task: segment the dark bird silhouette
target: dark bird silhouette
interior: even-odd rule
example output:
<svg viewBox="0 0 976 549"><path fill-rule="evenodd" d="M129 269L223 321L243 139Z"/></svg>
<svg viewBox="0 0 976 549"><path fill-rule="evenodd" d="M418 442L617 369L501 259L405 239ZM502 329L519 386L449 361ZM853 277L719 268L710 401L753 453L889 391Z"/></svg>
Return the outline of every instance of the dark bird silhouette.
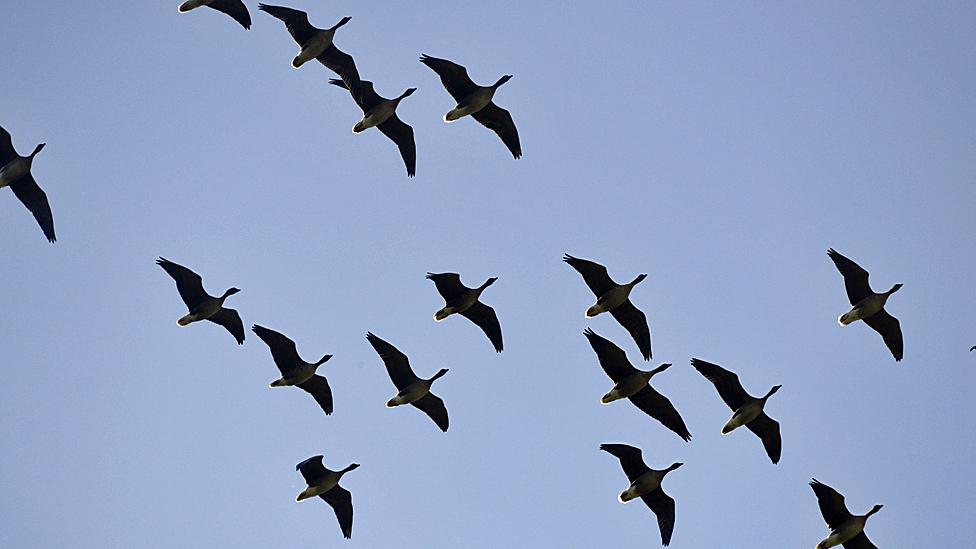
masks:
<svg viewBox="0 0 976 549"><path fill-rule="evenodd" d="M634 286L646 278L647 274L641 274L628 284L618 284L611 279L605 266L591 261L574 257L567 254L562 259L583 276L585 282L597 298L596 303L585 311L585 316L589 318L608 311L632 336L646 361L650 360L652 354L650 333L645 314L634 306L628 298Z"/></svg>
<svg viewBox="0 0 976 549"><path fill-rule="evenodd" d="M780 460L782 443L779 424L764 413L764 407L768 398L780 389L781 385L773 386L764 397L757 398L750 396L743 388L736 374L717 365L693 357L691 364L709 381L714 385L722 399L733 412L732 416L722 429L723 436L744 425L760 438L769 457L774 465Z"/></svg>
<svg viewBox="0 0 976 549"><path fill-rule="evenodd" d="M453 314L459 314L470 320L482 329L491 342L496 352L500 353L503 349L503 342L501 328L494 309L479 300L481 293L496 281L497 277L488 278L479 288L469 288L460 283L460 275L456 273L427 273L426 278L433 281L439 293L445 299L445 306L434 314L434 319L439 322Z"/></svg>
<svg viewBox="0 0 976 549"><path fill-rule="evenodd" d="M449 424L448 413L443 401L431 392L430 388L433 382L448 372L448 369L441 369L432 377L428 379L422 379L416 376L409 364L408 358L392 345L371 333L367 333L367 339L383 361L389 376L398 390L398 394L387 402L387 407L393 407L407 404L411 404L429 416L442 431L447 432Z"/></svg>
<svg viewBox="0 0 976 549"><path fill-rule="evenodd" d="M335 25L328 29L318 29L310 24L306 12L286 7L263 4L259 4L257 8L284 22L290 34L301 49L299 53L292 62L293 68L298 68L312 59L317 59L328 68L337 74L346 82L357 82L360 78L352 57L338 49L334 43L334 36L337 29L347 23L352 17L344 17Z"/></svg>
<svg viewBox="0 0 976 549"><path fill-rule="evenodd" d="M652 470L643 461L641 449L625 444L602 444L599 448L618 458L625 474L630 482L629 487L617 497L621 503L626 503L631 500L640 497L644 502L656 515L661 535L663 547L669 545L673 534L675 519L675 501L663 491L661 484L666 474L682 466L680 462L675 463L663 470Z"/></svg>
<svg viewBox="0 0 976 549"><path fill-rule="evenodd" d="M39 225L48 241L52 243L56 241L53 218L46 194L37 184L30 171L34 157L45 147L45 143L38 144L30 155L22 157L17 154L12 144L11 135L4 128L0 127L0 189L9 186L17 198L32 214Z"/></svg>
<svg viewBox="0 0 976 549"><path fill-rule="evenodd" d="M903 338L899 321L885 311L884 307L889 297L904 285L895 283L887 292L878 294L873 292L868 282L869 273L854 262L831 248L826 252L844 278L846 290L853 309L837 318L842 327L848 325L858 320L862 320L883 337L885 343L897 362L903 358Z"/></svg>
<svg viewBox="0 0 976 549"><path fill-rule="evenodd" d="M970 350L970 352L975 351L976 351L976 346L973 346Z"/></svg>
<svg viewBox="0 0 976 549"><path fill-rule="evenodd" d="M642 371L637 369L629 362L624 351L610 341L588 329L583 332L596 354L603 369L614 382L613 388L601 398L601 404L607 404L620 399L627 398L642 411L658 421L686 441L690 440L691 436L682 418L669 399L656 391L649 383L653 376L668 369L671 365L666 363L650 371Z"/></svg>
<svg viewBox="0 0 976 549"><path fill-rule="evenodd" d="M179 12L184 13L199 7L205 6L227 14L239 23L246 29L250 29L251 21L250 15L244 3L240 0L187 0L178 7Z"/></svg>
<svg viewBox="0 0 976 549"><path fill-rule="evenodd" d="M815 549L826 549L840 545L847 549L878 549L875 545L869 540L863 530L867 519L881 509L883 505L875 505L869 512L864 515L857 516L850 513L846 506L844 497L834 489L814 479L809 484L817 496L818 502L822 515L830 530L830 535L818 544Z"/></svg>
<svg viewBox="0 0 976 549"><path fill-rule="evenodd" d="M359 464L354 463L339 471L332 471L324 467L322 454L307 459L296 466L296 470L302 474L308 486L297 496L296 501L300 501L317 496L327 502L333 509L344 537L347 539L351 538L353 517L353 510L351 493L338 484L343 475L359 467Z"/></svg>
<svg viewBox="0 0 976 549"><path fill-rule="evenodd" d="M180 326L186 326L191 323L204 320L208 320L222 326L230 332L239 344L243 344L245 337L244 327L241 318L236 310L223 307L224 301L229 296L241 291L236 288L230 288L220 297L212 297L203 289L201 277L190 269L160 257L155 263L161 267L175 280L181 297L189 310L188 314L180 318L176 323Z"/></svg>
<svg viewBox="0 0 976 549"><path fill-rule="evenodd" d="M269 387L296 386L310 394L320 406L327 416L333 412L333 397L330 387L326 378L316 374L316 369L330 359L332 355L324 355L318 362L312 363L305 362L299 355L294 341L278 332L258 325L253 325L252 331L269 346L274 361L283 376L271 383Z"/></svg>
<svg viewBox="0 0 976 549"><path fill-rule="evenodd" d="M444 121L449 123L470 114L477 121L497 134L516 159L520 158L522 153L517 129L509 111L497 106L492 100L497 88L511 79L513 75L504 75L491 86L478 86L468 76L466 68L450 61L429 56L422 54L420 61L436 72L445 88L457 102L456 107L444 115Z"/></svg>
<svg viewBox="0 0 976 549"><path fill-rule="evenodd" d="M416 147L413 128L401 120L396 113L396 109L400 101L415 92L417 88L409 88L399 96L393 99L382 98L374 90L373 83L367 80L360 80L347 85L342 79L330 79L330 84L349 90L354 100L364 114L363 119L354 126L352 132L360 133L371 127L375 127L397 145L407 170L407 175L412 178L415 174L416 160Z"/></svg>

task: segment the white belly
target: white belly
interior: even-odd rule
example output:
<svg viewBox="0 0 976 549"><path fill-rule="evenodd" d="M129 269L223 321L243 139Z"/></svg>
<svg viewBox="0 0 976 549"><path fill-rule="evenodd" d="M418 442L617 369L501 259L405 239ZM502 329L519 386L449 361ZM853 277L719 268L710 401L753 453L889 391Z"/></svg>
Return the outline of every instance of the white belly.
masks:
<svg viewBox="0 0 976 549"><path fill-rule="evenodd" d="M322 31L317 33L304 44L301 47L301 51L293 61L293 66L296 68L309 61L316 58L324 52L332 43L332 34L328 31Z"/></svg>

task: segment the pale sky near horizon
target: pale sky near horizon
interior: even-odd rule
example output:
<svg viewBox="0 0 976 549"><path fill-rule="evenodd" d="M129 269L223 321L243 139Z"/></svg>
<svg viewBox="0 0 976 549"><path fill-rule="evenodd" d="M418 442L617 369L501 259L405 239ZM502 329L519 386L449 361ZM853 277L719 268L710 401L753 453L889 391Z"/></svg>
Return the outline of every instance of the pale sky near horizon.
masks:
<svg viewBox="0 0 976 549"><path fill-rule="evenodd" d="M335 40L385 98L418 87L397 112L417 133L417 177L408 180L396 147L377 131L349 132L362 115L346 92L326 83L335 75L317 63L290 68L297 48L282 24L249 2L252 30L209 8L179 15L176 0L112 6L77 2L10 2L0 22L5 51L0 119L21 155L45 141L32 172L50 199L59 241L51 246L10 190L1 190L0 361L8 376L0 388L0 547L308 547L376 548L661 547L655 516L640 502L616 502L627 481L616 459L598 449L604 441L638 445L652 468L684 462L663 484L678 506L672 549L812 547L828 534L808 482L812 476L842 492L854 514L885 504L868 523L867 534L880 548L967 547L976 536L972 508L976 364L973 289L976 179L976 4L955 1L935 7L909 2L603 3L598 7L551 2L391 3L304 0L286 5L309 11L312 24L324 28L349 15ZM157 255L198 271L211 294L241 287L228 301L245 319L288 334L306 360L335 355L322 369L335 394L335 413L327 418L308 395L294 388L267 388L278 375L267 347L250 331L243 347L215 324L175 325L186 310ZM587 326L616 343L640 369L674 362L653 384L676 405L694 437L688 444L625 401L601 407L599 399L612 386L582 334ZM514 161L497 136L472 120L440 121L454 103L433 72L417 61L422 52L461 63L481 85L513 73L494 99L515 117L525 156ZM693 356L733 369L753 396L783 384L766 409L782 425L783 461L772 466L758 438L745 430L719 435L730 413L711 385L688 364ZM905 283L887 306L905 331L905 359L896 364L879 336L861 323L841 329L835 318L849 309L841 277L824 252L831 246L869 270L875 291ZM618 282L648 273L632 296L651 324L654 358L645 364L627 333L608 316L582 317L594 298L577 272L559 260L564 253L599 261ZM400 348L421 377L451 368L433 387L449 409L451 429L443 434L418 409L384 407L396 391L364 335L369 330ZM425 272L458 271L469 287L498 276L483 297L501 320L506 350L497 355L479 329L459 316L435 324L430 315L444 304ZM343 540L331 509L321 500L293 501L305 484L294 465L317 453L334 469L361 463L342 480L356 506L352 540Z"/></svg>

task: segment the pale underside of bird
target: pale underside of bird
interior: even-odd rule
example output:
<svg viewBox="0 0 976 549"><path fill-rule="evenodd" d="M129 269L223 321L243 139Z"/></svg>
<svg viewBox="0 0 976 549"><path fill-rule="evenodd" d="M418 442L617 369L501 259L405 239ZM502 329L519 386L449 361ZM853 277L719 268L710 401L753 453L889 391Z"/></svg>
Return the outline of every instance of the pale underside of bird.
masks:
<svg viewBox="0 0 976 549"><path fill-rule="evenodd" d="M675 500L665 493L661 485L663 478L670 472L682 466L680 462L675 463L663 470L653 470L647 466L642 457L642 451L638 448L624 444L601 444L600 449L618 458L622 468L630 483L627 489L618 496L618 501L626 503L639 497L652 511L656 516L661 536L663 546L669 546L673 533L675 522Z"/></svg>
<svg viewBox="0 0 976 549"><path fill-rule="evenodd" d="M184 13L200 7L208 7L226 14L234 19L246 29L250 29L251 23L250 15L242 0L187 0L179 6L178 11Z"/></svg>
<svg viewBox="0 0 976 549"><path fill-rule="evenodd" d="M685 441L690 441L691 435L679 413L668 398L658 392L649 383L653 376L668 369L672 364L664 364L657 368L647 372L636 369L627 358L624 350L587 328L584 333L598 357L601 366L605 372L614 382L613 388L601 399L601 403L608 404L616 400L627 398L639 409L675 433Z"/></svg>
<svg viewBox="0 0 976 549"><path fill-rule="evenodd" d="M9 186L15 196L32 214L48 241L52 243L56 241L53 217L46 193L38 185L31 172L32 164L35 156L45 147L45 143L41 143L36 146L32 153L25 157L18 156L13 146L11 136L4 127L0 127L0 189Z"/></svg>
<svg viewBox="0 0 976 549"><path fill-rule="evenodd" d="M258 9L267 13L283 22L294 40L300 47L300 51L292 61L292 66L297 69L307 62L315 59L337 74L344 82L351 83L361 80L354 61L352 57L339 49L334 43L334 37L337 29L350 21L352 17L345 17L332 27L325 29L320 29L311 25L306 12L286 7L263 4L259 4Z"/></svg>
<svg viewBox="0 0 976 549"><path fill-rule="evenodd" d="M645 362L652 357L650 332L645 314L634 305L629 298L634 286L646 278L647 274L641 274L628 284L619 285L611 279L606 267L592 261L578 258L566 254L562 259L583 276L584 281L597 298L596 304L587 309L585 316L589 318L608 311L618 323L628 331L640 350Z"/></svg>
<svg viewBox="0 0 976 549"><path fill-rule="evenodd" d="M239 344L244 344L245 334L243 323L237 311L233 309L223 307L224 301L230 296L241 291L236 288L230 288L220 297L211 296L204 290L201 277L190 269L161 257L155 263L161 267L175 280L179 294L190 311L176 322L180 326L185 326L198 321L207 320L222 326L232 335Z"/></svg>
<svg viewBox="0 0 976 549"><path fill-rule="evenodd" d="M873 291L869 284L869 273L853 261L831 248L827 253L844 279L846 289L852 309L838 318L838 322L844 327L860 319L880 335L897 362L903 358L903 338L899 320L883 309L889 297L901 288L903 284L895 284L886 292L878 294Z"/></svg>
<svg viewBox="0 0 976 549"><path fill-rule="evenodd" d="M831 487L820 482L816 479L812 479L810 485L817 497L821 513L830 530L829 536L817 544L816 549L827 549L841 545L846 549L877 549L864 532L865 523L870 516L881 510L882 505L875 505L866 515L852 515L846 505L844 496Z"/></svg>
<svg viewBox="0 0 976 549"><path fill-rule="evenodd" d="M780 389L781 385L773 386L765 396L758 398L753 397L744 390L736 374L715 364L694 358L690 361L695 369L714 385L721 398L734 413L722 429L722 435L727 434L744 425L760 438L768 456L774 465L780 461L782 444L779 423L766 415L764 409L767 399Z"/></svg>
<svg viewBox="0 0 976 549"><path fill-rule="evenodd" d="M493 102L493 97L497 88L513 77L509 75L502 76L492 86L479 86L471 80L465 67L444 59L423 55L419 60L437 73L444 87L458 104L453 109L444 115L444 121L448 123L469 115L484 126L495 132L516 159L520 158L522 154L518 132L510 113Z"/></svg>
<svg viewBox="0 0 976 549"><path fill-rule="evenodd" d="M416 168L416 147L413 128L401 120L396 113L396 109L400 101L414 92L417 88L409 88L402 94L394 99L383 98L376 93L372 82L365 80L348 83L340 79L329 79L330 84L349 90L351 95L364 114L363 119L353 127L353 133L359 133L371 127L375 127L397 145L407 170L408 177L414 177Z"/></svg>
<svg viewBox="0 0 976 549"><path fill-rule="evenodd" d="M407 357L391 344L371 333L367 334L367 339L382 360L392 382L398 390L398 394L387 402L387 407L394 407L409 404L417 408L429 416L442 431L447 432L449 425L448 413L444 402L430 391L432 383L447 373L448 369L442 369L429 379L418 378L411 368Z"/></svg>
<svg viewBox="0 0 976 549"><path fill-rule="evenodd" d="M254 325L251 330L268 345L275 363L281 373L281 377L270 384L270 387L295 386L310 394L316 401L327 416L333 412L333 397L331 389L326 378L316 373L318 367L330 359L332 355L324 355L319 361L312 363L305 362L298 354L295 342L277 331L258 325Z"/></svg>
<svg viewBox="0 0 976 549"><path fill-rule="evenodd" d="M318 496L332 507L344 537L347 539L351 538L353 519L353 510L351 493L338 484L343 475L359 467L359 464L354 463L339 471L333 471L324 467L322 454L310 458L296 465L296 470L302 474L308 486L295 498L299 502L313 497Z"/></svg>
<svg viewBox="0 0 976 549"><path fill-rule="evenodd" d="M469 288L461 284L459 273L427 273L426 278L433 281L438 292L445 301L445 306L434 313L434 319L439 322L454 314L458 314L466 318L482 329L498 353L503 352L503 339L500 324L493 308L480 301L480 297L486 288L496 281L497 277L488 278L479 288Z"/></svg>

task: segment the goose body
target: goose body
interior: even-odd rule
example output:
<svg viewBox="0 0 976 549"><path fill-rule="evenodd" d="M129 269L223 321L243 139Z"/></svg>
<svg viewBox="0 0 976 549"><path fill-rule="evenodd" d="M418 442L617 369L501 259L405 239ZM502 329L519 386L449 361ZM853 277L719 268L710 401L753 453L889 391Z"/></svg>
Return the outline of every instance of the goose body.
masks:
<svg viewBox="0 0 976 549"><path fill-rule="evenodd" d="M433 281L439 293L445 301L445 306L434 313L433 317L435 321L439 322L454 314L458 314L467 318L477 325L487 335L495 350L499 353L503 351L503 340L500 324L493 308L481 302L480 297L487 287L497 281L497 277L490 277L480 286L476 288L470 288L461 284L459 273L427 273L426 278Z"/></svg>
<svg viewBox="0 0 976 549"><path fill-rule="evenodd" d="M4 128L0 127L0 189L10 187L14 195L32 214L48 241L52 243L56 241L53 217L46 194L39 186L31 173L32 164L36 155L45 147L45 143L38 144L32 152L26 157L19 156L13 146L11 135Z"/></svg>
<svg viewBox="0 0 976 549"><path fill-rule="evenodd" d="M228 15L234 19L246 29L250 29L251 23L250 15L242 0L187 0L178 7L178 12L185 13L200 7L208 7L224 13Z"/></svg>
<svg viewBox="0 0 976 549"><path fill-rule="evenodd" d="M408 358L392 345L371 333L367 333L367 339L384 363L388 374L398 391L397 395L390 399L387 403L387 407L393 407L410 404L427 414L443 432L447 432L449 425L449 420L446 408L442 400L430 391L432 383L447 373L449 369L441 369L435 375L428 379L419 378L410 367Z"/></svg>
<svg viewBox="0 0 976 549"><path fill-rule="evenodd" d="M326 378L316 373L317 369L330 359L333 355L324 355L318 362L310 363L303 360L299 355L294 341L278 332L255 324L251 330L268 345L275 363L282 374L280 378L271 382L270 387L279 387L296 386L310 394L320 406L326 415L330 415L333 411L333 397L331 389Z"/></svg>
<svg viewBox="0 0 976 549"><path fill-rule="evenodd" d="M517 160L522 154L517 129L509 112L493 103L494 94L499 87L511 79L513 75L504 75L490 86L480 86L474 83L467 74L466 68L448 60L433 57L423 54L419 60L437 73L443 85L456 102L456 106L445 114L443 118L444 122L449 123L469 115L483 125L496 133Z"/></svg>
<svg viewBox="0 0 976 549"><path fill-rule="evenodd" d="M744 390L736 374L717 365L693 357L691 363L693 367L714 385L721 398L733 412L732 418L722 427L722 435L727 434L744 425L760 438L770 460L775 464L780 460L782 443L779 423L768 416L764 411L766 400L781 388L781 384L774 386L763 397L757 398L751 396Z"/></svg>
<svg viewBox="0 0 976 549"><path fill-rule="evenodd" d="M400 101L415 92L417 88L409 88L402 94L396 98L390 99L383 98L375 92L372 81L364 80L347 83L340 79L330 79L330 84L349 90L354 100L364 114L363 118L351 129L355 133L360 133L371 127L376 127L385 135L397 145L407 170L408 177L414 177L416 165L416 147L413 128L404 122L397 116L396 111Z"/></svg>
<svg viewBox="0 0 976 549"><path fill-rule="evenodd" d="M866 515L852 515L846 506L844 496L832 488L812 478L810 485L817 497L821 513L830 530L830 534L816 545L816 549L827 549L838 546L843 545L845 549L877 549L864 532L865 523L869 517L881 510L882 505L875 505Z"/></svg>
<svg viewBox="0 0 976 549"><path fill-rule="evenodd" d="M900 361L903 357L904 346L902 333L898 319L889 314L884 308L890 296L902 288L903 284L894 284L887 292L875 293L871 288L869 282L869 273L852 260L831 248L826 252L844 278L846 291L852 308L838 318L838 324L845 326L862 319L867 325L880 334L896 361Z"/></svg>
<svg viewBox="0 0 976 549"><path fill-rule="evenodd" d="M306 12L286 7L263 4L259 4L258 9L267 13L285 23L287 29L300 48L299 52L293 60L292 65L296 70L312 59L317 59L328 68L338 74L343 81L350 82L355 82L359 80L359 75L352 57L338 49L334 43L334 37L337 29L350 21L352 17L343 17L337 24L327 29L320 29L311 25Z"/></svg>
<svg viewBox="0 0 976 549"><path fill-rule="evenodd" d="M591 318L608 311L631 335L641 352L645 361L652 357L650 332L645 314L630 301L629 297L634 287L646 278L647 274L640 274L628 284L617 284L609 275L606 267L593 261L577 258L567 254L562 259L582 275L584 281L597 298L596 303L585 311L585 317Z"/></svg>
<svg viewBox="0 0 976 549"><path fill-rule="evenodd" d="M351 495L348 491L339 485L341 478L347 473L358 468L359 464L353 463L340 471L333 471L325 468L322 461L324 456L318 455L310 458L298 464L295 469L300 472L306 481L307 487L297 496L296 501L301 501L317 496L323 499L333 508L344 537L351 538L353 517L353 511Z"/></svg>
<svg viewBox="0 0 976 549"><path fill-rule="evenodd" d="M652 377L668 369L672 365L666 363L650 371L642 371L635 368L627 358L625 352L610 341L587 329L584 333L597 356L604 371L614 382L613 388L601 398L601 403L606 404L626 398L630 400L636 407L674 432L685 441L689 441L691 436L682 418L669 399L653 388L649 383Z"/></svg>
<svg viewBox="0 0 976 549"><path fill-rule="evenodd" d="M662 490L661 484L664 477L670 472L682 466L680 462L675 463L663 470L654 470L649 468L643 460L641 449L625 444L602 444L599 448L618 458L622 468L631 484L618 497L618 501L625 503L640 497L644 502L656 515L663 546L669 546L672 537L675 521L675 501Z"/></svg>
<svg viewBox="0 0 976 549"><path fill-rule="evenodd" d="M243 324L241 318L236 310L223 307L225 300L230 296L241 291L237 288L230 288L218 297L211 296L203 289L201 277L190 269L161 257L155 263L164 269L175 281L179 292L189 311L186 315L177 320L178 326L186 326L192 323L204 320L208 320L222 326L232 334L239 344L243 344L245 337Z"/></svg>

